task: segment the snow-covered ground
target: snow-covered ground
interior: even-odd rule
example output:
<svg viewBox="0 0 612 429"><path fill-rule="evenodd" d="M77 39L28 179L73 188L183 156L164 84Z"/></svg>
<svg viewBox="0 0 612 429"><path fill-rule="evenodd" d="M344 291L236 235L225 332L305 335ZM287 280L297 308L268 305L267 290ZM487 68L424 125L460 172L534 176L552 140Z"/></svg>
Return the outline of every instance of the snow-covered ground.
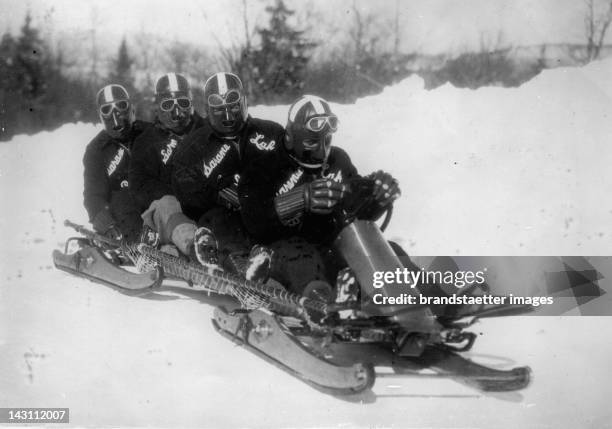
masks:
<svg viewBox="0 0 612 429"><path fill-rule="evenodd" d="M380 379L374 389L377 396L355 403L323 395L242 350L215 333L210 323L213 307L205 298L164 291L135 298L55 270L52 266L51 250L61 247L70 232L61 225L65 218L84 224L87 219L82 204L82 157L85 145L100 129L94 125L68 124L53 132L17 137L0 147L0 193L3 203L0 218L0 407L70 407L73 426L235 427L594 427L612 427L612 414L607 402L611 394L612 317L523 317L481 321L473 356L494 366L531 365L535 378L529 389L511 394L484 395L446 379ZM384 168L399 178L404 192L387 235L415 255L612 255L612 144L612 62L604 61L584 68L549 70L518 89L485 88L474 91L445 86L428 92L416 76L353 105L335 105L342 124L334 142L347 150L362 173ZM287 106L253 107L252 115L284 122Z"/></svg>

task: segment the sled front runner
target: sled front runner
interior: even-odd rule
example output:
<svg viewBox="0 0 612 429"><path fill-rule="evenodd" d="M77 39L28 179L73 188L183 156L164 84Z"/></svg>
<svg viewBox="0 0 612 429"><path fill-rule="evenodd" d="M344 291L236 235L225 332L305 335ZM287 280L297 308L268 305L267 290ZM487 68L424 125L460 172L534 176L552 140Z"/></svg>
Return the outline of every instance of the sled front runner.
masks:
<svg viewBox="0 0 612 429"><path fill-rule="evenodd" d="M124 269L116 265L107 259L99 248L91 246L85 246L71 254L66 254L57 249L53 251L52 256L56 268L77 276L86 278L92 281L128 290L143 290L157 287L161 284L162 278L160 270L156 269L143 273L135 273Z"/></svg>

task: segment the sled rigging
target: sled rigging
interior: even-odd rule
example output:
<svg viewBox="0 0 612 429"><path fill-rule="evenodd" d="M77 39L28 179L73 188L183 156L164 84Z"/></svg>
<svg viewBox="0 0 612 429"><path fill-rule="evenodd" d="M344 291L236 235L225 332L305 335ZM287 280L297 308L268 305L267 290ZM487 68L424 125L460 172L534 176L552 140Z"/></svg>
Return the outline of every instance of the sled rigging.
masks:
<svg viewBox="0 0 612 429"><path fill-rule="evenodd" d="M110 241L82 227L66 222L84 236L81 249L70 255L55 251L53 255L56 267L82 277L132 291L163 287L163 278L179 279L183 288L234 297L240 304L241 309L230 311L220 307L215 309L213 323L216 330L224 336L317 389L335 395L349 395L367 391L374 385L377 367L390 367L396 376L417 375L426 369L483 391L507 391L525 388L530 382L530 368L522 367L505 370L492 369L471 361L460 354L474 346L476 335L465 330L480 318L530 311L532 307L510 308L506 306L482 308L454 316L435 314L429 307L400 308L393 306L378 308L353 302L335 303L289 292L279 285L248 280L238 271L229 273L217 266L203 266L164 252L142 243L129 245ZM367 196L371 194L367 178L351 182L351 196L335 215L339 233L334 246L347 263L359 283L371 281L371 272L405 268L375 223L358 219L375 217L375 206ZM127 258L143 273L130 273L105 257L97 242L115 248L122 255L119 260ZM387 210L384 223L388 223L392 211Z"/></svg>

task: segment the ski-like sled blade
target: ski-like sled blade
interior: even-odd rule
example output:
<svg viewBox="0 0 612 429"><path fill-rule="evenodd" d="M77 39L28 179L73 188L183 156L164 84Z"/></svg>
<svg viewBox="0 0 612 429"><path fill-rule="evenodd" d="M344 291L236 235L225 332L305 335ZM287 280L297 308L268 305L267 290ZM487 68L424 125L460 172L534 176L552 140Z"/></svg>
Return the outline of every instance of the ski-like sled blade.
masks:
<svg viewBox="0 0 612 429"><path fill-rule="evenodd" d="M415 364L423 368L427 368L442 376L448 377L478 390L489 392L501 392L519 390L528 386L531 380L531 369L526 366L513 368L508 370L501 370L490 368L474 362L464 357L444 346L431 346L426 348L423 354L417 358L413 358L397 361L393 367L395 372L401 374L409 374L414 372Z"/></svg>
<svg viewBox="0 0 612 429"><path fill-rule="evenodd" d="M359 362L379 368L387 367L393 370L393 374L383 373L376 375L385 377L396 376L423 376L425 371L429 372L426 376L431 376L431 371L438 377L451 379L480 391L499 392L519 390L528 386L532 374L528 367L519 367L506 370L493 369L474 362L462 356L451 348L444 345L428 345L419 357L403 357L397 355L389 344L381 343L365 343L333 342L322 345L321 340L314 340L311 336L301 336L297 337L304 342L317 353L329 355L329 359L337 364L348 365L352 363Z"/></svg>
<svg viewBox="0 0 612 429"><path fill-rule="evenodd" d="M475 311L471 313L467 313L461 317L475 317L479 319L487 318L500 317L523 315L532 312L537 308L527 304L523 304L521 305L503 305L486 309L479 311Z"/></svg>
<svg viewBox="0 0 612 429"><path fill-rule="evenodd" d="M95 282L117 287L121 289L136 291L154 288L160 285L162 280L162 276L160 270L156 269L145 273L136 273L128 271L110 262L102 253L99 249L91 246L86 246L71 254L66 254L58 250L54 250L52 255L55 266L59 269L80 277L83 277Z"/></svg>
<svg viewBox="0 0 612 429"><path fill-rule="evenodd" d="M526 315L535 311L536 307L524 304L525 305L502 305L466 313L455 317L449 317L439 316L438 320L443 326L450 327L465 328L472 325L482 319L500 317Z"/></svg>
<svg viewBox="0 0 612 429"><path fill-rule="evenodd" d="M375 373L371 366L358 363L344 366L334 364L321 357L317 356L287 330L277 316L265 309L255 310L249 313L229 314L222 309L216 308L213 323L218 332L262 358L322 392L334 395L347 395L360 393L372 386L375 378Z"/></svg>

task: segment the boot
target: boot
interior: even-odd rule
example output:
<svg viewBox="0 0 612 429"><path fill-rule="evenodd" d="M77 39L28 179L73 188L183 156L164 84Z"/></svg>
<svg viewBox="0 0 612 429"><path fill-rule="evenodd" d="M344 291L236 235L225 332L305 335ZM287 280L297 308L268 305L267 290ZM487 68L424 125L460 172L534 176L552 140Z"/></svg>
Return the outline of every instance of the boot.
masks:
<svg viewBox="0 0 612 429"><path fill-rule="evenodd" d="M195 230L194 235L193 248L196 260L203 265L218 265L219 261L218 252L218 243L216 238L211 230L205 227L200 227Z"/></svg>
<svg viewBox="0 0 612 429"><path fill-rule="evenodd" d="M255 245L250 251L245 271L245 279L260 283L265 283L268 281L270 274L273 255L273 251L265 246Z"/></svg>
<svg viewBox="0 0 612 429"><path fill-rule="evenodd" d="M358 304L360 288L353 271L348 266L338 272L336 283L336 292L335 303L341 307L345 306L348 307ZM338 310L338 315L340 319L350 319L355 318L356 311L353 309Z"/></svg>
<svg viewBox="0 0 612 429"><path fill-rule="evenodd" d="M348 266L338 272L336 283L336 294L335 303L337 304L358 302L359 296L359 285L353 272Z"/></svg>
<svg viewBox="0 0 612 429"><path fill-rule="evenodd" d="M147 225L143 225L143 227L140 235L139 242L147 245L154 248L158 248L160 242L160 238L158 233Z"/></svg>

